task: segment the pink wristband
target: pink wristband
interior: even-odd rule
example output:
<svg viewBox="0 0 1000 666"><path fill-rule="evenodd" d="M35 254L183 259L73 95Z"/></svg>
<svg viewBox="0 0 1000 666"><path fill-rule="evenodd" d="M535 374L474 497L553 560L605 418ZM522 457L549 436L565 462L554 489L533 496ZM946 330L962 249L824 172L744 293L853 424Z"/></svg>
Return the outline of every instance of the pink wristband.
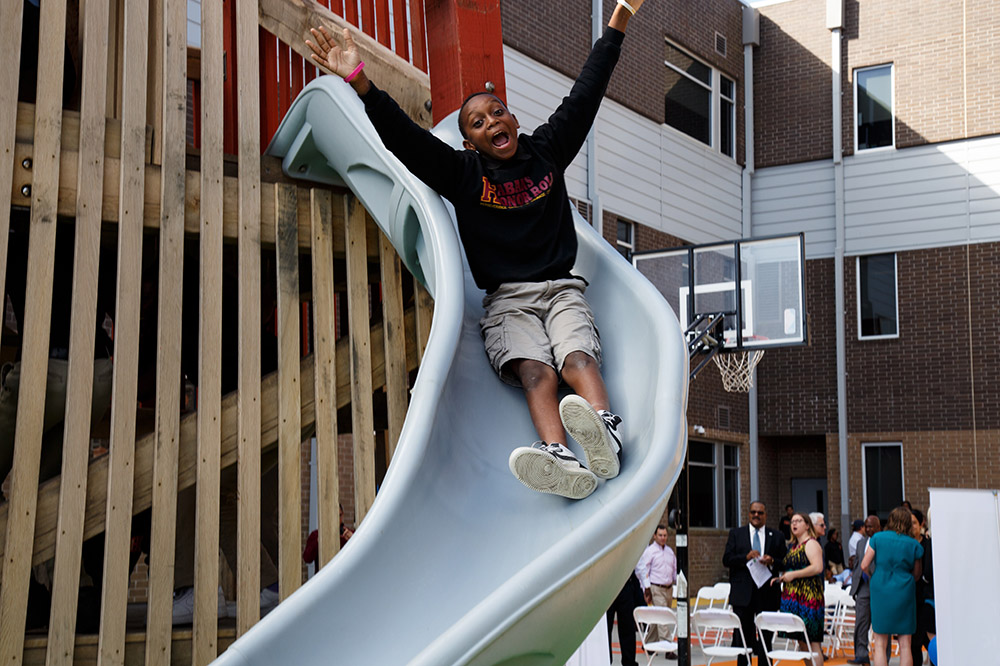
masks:
<svg viewBox="0 0 1000 666"><path fill-rule="evenodd" d="M344 77L344 81L349 83L361 72L365 64L362 60L355 69L348 75Z"/></svg>

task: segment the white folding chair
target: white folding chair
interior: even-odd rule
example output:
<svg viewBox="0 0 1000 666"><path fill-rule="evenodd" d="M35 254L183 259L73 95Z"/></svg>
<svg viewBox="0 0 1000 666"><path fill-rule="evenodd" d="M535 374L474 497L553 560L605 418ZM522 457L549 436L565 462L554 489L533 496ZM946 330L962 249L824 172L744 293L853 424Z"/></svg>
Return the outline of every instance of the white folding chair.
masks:
<svg viewBox="0 0 1000 666"><path fill-rule="evenodd" d="M735 658L742 654L747 656L748 661L752 659L753 648L748 643L743 633L739 617L732 610L721 608L712 608L695 611L692 617L692 623L695 629L700 634L707 633L709 629L716 631L717 639L715 645L702 645L702 652L709 657L708 666L718 657ZM742 639L742 647L723 645L721 639L726 631L738 632Z"/></svg>
<svg viewBox="0 0 1000 666"><path fill-rule="evenodd" d="M728 600L729 598L731 588L731 584L727 582L718 582L713 586L714 590L715 599L721 602L721 607L726 609L730 608Z"/></svg>
<svg viewBox="0 0 1000 666"><path fill-rule="evenodd" d="M765 645L765 654L769 666L780 661L803 661L808 660L815 666L819 666L822 662L822 656L819 652L811 652L810 643L804 622L799 616L790 613L774 612L762 612L755 617L755 624L759 638L763 644L763 631L778 632L784 632L791 639L794 634L800 634L808 649L804 650L793 648L789 646L784 649L777 649L772 646L772 650L767 650Z"/></svg>
<svg viewBox="0 0 1000 666"><path fill-rule="evenodd" d="M662 638L668 631L672 635L676 627L677 619L675 611L667 607L651 606L635 607L633 614L641 639L642 646L649 658L647 665L651 664L656 653L662 653L677 652L677 642ZM651 640L650 634L653 627L658 627L660 636L659 640Z"/></svg>
<svg viewBox="0 0 1000 666"><path fill-rule="evenodd" d="M839 648L838 623L841 606L845 598L849 598L849 594L838 585L827 584L824 591L824 630L823 651L826 656L833 657Z"/></svg>

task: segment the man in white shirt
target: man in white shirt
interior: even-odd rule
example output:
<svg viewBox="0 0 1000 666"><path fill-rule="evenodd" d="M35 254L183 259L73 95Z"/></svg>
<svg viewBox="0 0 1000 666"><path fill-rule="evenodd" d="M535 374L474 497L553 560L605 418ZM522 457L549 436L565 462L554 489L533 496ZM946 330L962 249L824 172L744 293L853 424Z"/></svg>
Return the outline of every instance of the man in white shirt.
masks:
<svg viewBox="0 0 1000 666"><path fill-rule="evenodd" d="M865 521L861 519L856 519L852 525L853 532L849 540L848 549L849 560L847 569L853 569L856 562L858 542L865 537Z"/></svg>
<svg viewBox="0 0 1000 666"><path fill-rule="evenodd" d="M641 556L635 570L636 575L639 580L647 605L670 607L672 596L672 587L676 579L677 563L676 557L673 551L667 544L668 529L660 523L655 530L653 541L645 550ZM659 639L666 639L668 636L659 636ZM654 627L652 631L656 632L658 628ZM657 636L650 636L655 641Z"/></svg>

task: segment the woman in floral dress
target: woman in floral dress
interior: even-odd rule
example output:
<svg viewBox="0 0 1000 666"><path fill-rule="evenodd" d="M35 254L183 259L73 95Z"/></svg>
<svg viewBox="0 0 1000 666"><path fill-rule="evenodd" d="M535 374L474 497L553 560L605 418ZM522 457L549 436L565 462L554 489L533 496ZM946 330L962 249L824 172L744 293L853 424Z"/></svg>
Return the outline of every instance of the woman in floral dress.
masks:
<svg viewBox="0 0 1000 666"><path fill-rule="evenodd" d="M811 647L811 651L817 655L818 663L823 660L821 647L824 629L824 615L823 550L819 544L809 516L803 513L795 513L791 518L792 545L783 561L783 573L771 580L773 585L777 580L783 584L780 611L795 614L803 620Z"/></svg>

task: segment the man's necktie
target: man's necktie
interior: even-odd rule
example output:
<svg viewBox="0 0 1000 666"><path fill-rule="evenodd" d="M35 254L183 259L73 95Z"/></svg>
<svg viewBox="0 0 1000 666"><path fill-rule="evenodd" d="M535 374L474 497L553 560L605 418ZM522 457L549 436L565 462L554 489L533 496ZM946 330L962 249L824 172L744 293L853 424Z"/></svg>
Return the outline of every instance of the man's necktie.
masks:
<svg viewBox="0 0 1000 666"><path fill-rule="evenodd" d="M753 538L753 549L759 553L761 553L761 545L760 540L759 531L755 530Z"/></svg>

